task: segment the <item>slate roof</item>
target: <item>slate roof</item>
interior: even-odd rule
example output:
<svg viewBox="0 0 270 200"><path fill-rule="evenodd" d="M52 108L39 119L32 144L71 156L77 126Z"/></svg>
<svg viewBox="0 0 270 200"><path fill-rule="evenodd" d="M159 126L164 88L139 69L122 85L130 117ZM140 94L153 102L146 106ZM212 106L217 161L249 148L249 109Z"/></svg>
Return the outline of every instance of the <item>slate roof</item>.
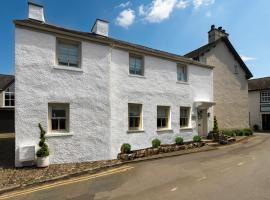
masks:
<svg viewBox="0 0 270 200"><path fill-rule="evenodd" d="M270 77L263 77L265 78L251 79L248 81L248 85L249 91L262 90L266 89L270 89Z"/></svg>
<svg viewBox="0 0 270 200"><path fill-rule="evenodd" d="M239 63L241 67L242 67L246 74L246 78L248 79L253 77L252 73L250 71L240 56L235 49L232 44L229 40L228 37L221 37L221 38L211 43L209 43L191 52L186 54L185 56L191 58L196 58L205 53L206 52L210 51L211 48L215 48L218 43L220 42L224 42L234 57Z"/></svg>
<svg viewBox="0 0 270 200"><path fill-rule="evenodd" d="M14 75L10 75L0 74L0 91L5 90L10 84L14 82L15 78L15 77Z"/></svg>
<svg viewBox="0 0 270 200"><path fill-rule="evenodd" d="M80 36L96 42L102 43L129 50L148 53L150 55L155 55L164 58L195 65L208 68L214 68L214 66L212 66L202 63L193 60L184 56L180 56L180 55L152 48L147 47L142 45L132 43L117 39L110 37L101 36L91 32L85 32L62 27L47 23L42 22L35 20L29 19L25 19L23 20L14 20L15 25L19 27L25 27L33 29L39 29L43 31L51 31L59 33L73 35L71 36L76 37Z"/></svg>

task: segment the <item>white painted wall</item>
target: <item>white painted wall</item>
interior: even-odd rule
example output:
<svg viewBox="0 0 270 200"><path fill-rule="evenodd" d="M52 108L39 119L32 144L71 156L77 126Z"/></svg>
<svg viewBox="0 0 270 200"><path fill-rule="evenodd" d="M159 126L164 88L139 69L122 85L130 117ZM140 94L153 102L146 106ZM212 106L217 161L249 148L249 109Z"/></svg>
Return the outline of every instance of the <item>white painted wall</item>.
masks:
<svg viewBox="0 0 270 200"><path fill-rule="evenodd" d="M54 35L16 28L15 54L16 70L16 109L15 113L16 139L16 166L22 166L18 161L18 147L25 145L37 145L39 138L38 122L42 124L47 131L48 120L48 102L70 103L70 133L65 135L49 135L48 142L51 152L51 163L77 162L115 158L120 148L121 144L127 142L131 144L133 149L143 148L151 146L151 139L160 138L163 143L174 143L175 137L180 134L186 140L191 140L193 136L197 134L196 121L192 121L192 129L186 130L180 130L179 123L180 106L191 106L193 115L197 114L194 104L195 101L213 101L213 70L192 65L188 66L189 72L189 84L177 84L176 63L155 57L145 56L145 77L128 76L129 62L129 52L87 42L82 42L82 71L75 71L55 69L55 57L56 39ZM144 133L127 133L128 127L128 103L143 103ZM157 105L166 105L171 107L171 125L172 131L157 133L156 126ZM210 123L210 127L213 119L209 118Z"/></svg>

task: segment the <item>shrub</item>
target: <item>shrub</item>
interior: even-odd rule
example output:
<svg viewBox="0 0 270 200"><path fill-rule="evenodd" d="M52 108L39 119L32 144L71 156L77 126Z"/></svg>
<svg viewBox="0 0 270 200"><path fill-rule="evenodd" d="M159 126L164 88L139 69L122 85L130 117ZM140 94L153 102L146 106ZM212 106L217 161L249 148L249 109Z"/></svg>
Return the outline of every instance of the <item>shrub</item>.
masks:
<svg viewBox="0 0 270 200"><path fill-rule="evenodd" d="M193 137L193 142L201 142L201 137L198 135L197 135Z"/></svg>
<svg viewBox="0 0 270 200"><path fill-rule="evenodd" d="M218 123L215 115L214 118L214 124L213 131L211 132L216 133L218 134L219 132Z"/></svg>
<svg viewBox="0 0 270 200"><path fill-rule="evenodd" d="M39 126L38 124L40 131L40 138L39 145L40 149L36 152L36 156L39 157L45 157L49 156L49 150L48 146L45 141L46 140L45 137L46 132L45 131L39 122Z"/></svg>
<svg viewBox="0 0 270 200"><path fill-rule="evenodd" d="M236 134L235 130L225 130L224 129L223 134L230 137L235 137L236 135Z"/></svg>
<svg viewBox="0 0 270 200"><path fill-rule="evenodd" d="M252 129L248 128L244 128L246 129L243 129L243 135L245 136L249 136L253 135L253 133Z"/></svg>
<svg viewBox="0 0 270 200"><path fill-rule="evenodd" d="M161 145L161 141L159 139L156 139L152 140L152 147L155 148L159 147Z"/></svg>
<svg viewBox="0 0 270 200"><path fill-rule="evenodd" d="M255 124L253 127L253 129L254 131L258 131L259 129L259 125Z"/></svg>
<svg viewBox="0 0 270 200"><path fill-rule="evenodd" d="M242 136L243 134L242 130L236 129L233 130L236 136Z"/></svg>
<svg viewBox="0 0 270 200"><path fill-rule="evenodd" d="M175 139L175 143L178 145L182 145L183 143L184 142L182 137L176 137Z"/></svg>
<svg viewBox="0 0 270 200"><path fill-rule="evenodd" d="M131 145L127 143L123 143L125 144L122 144L121 149L121 153L130 153L131 151Z"/></svg>

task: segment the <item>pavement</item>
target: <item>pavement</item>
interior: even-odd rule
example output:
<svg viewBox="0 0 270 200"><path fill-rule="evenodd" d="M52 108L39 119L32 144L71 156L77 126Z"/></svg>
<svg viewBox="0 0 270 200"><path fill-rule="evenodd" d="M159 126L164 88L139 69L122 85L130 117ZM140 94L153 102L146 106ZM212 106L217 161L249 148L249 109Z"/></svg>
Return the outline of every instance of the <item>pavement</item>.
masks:
<svg viewBox="0 0 270 200"><path fill-rule="evenodd" d="M130 164L93 175L78 177L54 183L35 187L4 194L0 196L0 200L4 199L21 200L40 200L51 199L56 200L60 199L77 200L133 200L137 199L142 200L164 200L168 199L173 200L179 199L183 200L187 199L192 200L225 200L229 199L246 200L259 200L270 199L270 192L269 188L270 182L270 158L269 154L270 150L270 134L263 134L261 133L249 139L236 144L222 147L216 150L161 159Z"/></svg>

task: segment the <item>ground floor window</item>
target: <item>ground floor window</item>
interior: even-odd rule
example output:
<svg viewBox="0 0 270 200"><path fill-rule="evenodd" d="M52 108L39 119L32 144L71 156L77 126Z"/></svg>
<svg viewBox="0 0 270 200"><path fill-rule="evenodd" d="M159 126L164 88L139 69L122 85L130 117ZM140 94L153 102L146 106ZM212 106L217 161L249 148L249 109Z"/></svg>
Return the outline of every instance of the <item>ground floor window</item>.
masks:
<svg viewBox="0 0 270 200"><path fill-rule="evenodd" d="M5 98L4 96L5 102L5 106L14 106L15 104L15 97L14 92L7 92L7 90L4 94Z"/></svg>
<svg viewBox="0 0 270 200"><path fill-rule="evenodd" d="M54 103L50 103L49 106L49 130L52 132L65 132L69 130L69 104Z"/></svg>
<svg viewBox="0 0 270 200"><path fill-rule="evenodd" d="M189 125L189 124L190 108L188 107L180 107L180 126L181 128L186 127L190 126Z"/></svg>
<svg viewBox="0 0 270 200"><path fill-rule="evenodd" d="M129 103L128 106L128 119L129 117L128 122L129 130L141 130L142 128L142 106L141 104L137 104Z"/></svg>
<svg viewBox="0 0 270 200"><path fill-rule="evenodd" d="M157 106L157 128L159 129L170 128L170 107L168 106Z"/></svg>

